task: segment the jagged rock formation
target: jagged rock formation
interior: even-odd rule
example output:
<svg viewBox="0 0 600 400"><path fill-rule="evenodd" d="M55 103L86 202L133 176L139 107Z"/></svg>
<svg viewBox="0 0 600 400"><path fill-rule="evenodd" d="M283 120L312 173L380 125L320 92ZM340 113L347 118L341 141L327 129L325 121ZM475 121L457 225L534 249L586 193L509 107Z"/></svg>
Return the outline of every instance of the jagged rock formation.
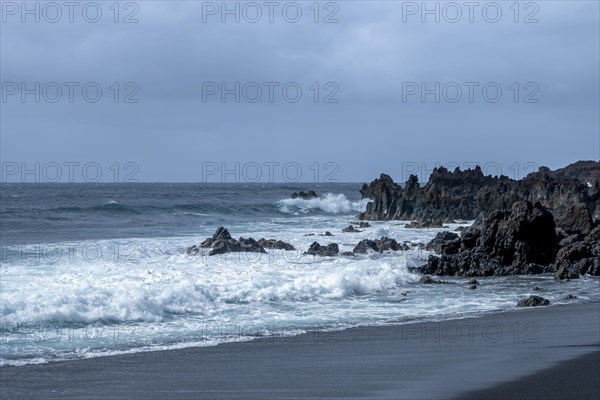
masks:
<svg viewBox="0 0 600 400"><path fill-rule="evenodd" d="M304 253L305 255L322 256L335 256L339 254L339 246L335 243L331 243L325 246L320 245L318 242L313 242L310 246L308 250Z"/></svg>
<svg viewBox="0 0 600 400"><path fill-rule="evenodd" d="M527 201L518 201L512 207L511 211L497 211L490 214L487 218L478 220L469 228L463 230L460 237L453 232L440 232L425 248L434 251L441 256L430 256L426 265L419 270L424 273L442 275L479 276L547 273L554 272L557 279L573 279L585 274L600 276L600 224L592 229L588 235L573 234L563 239L557 234L552 214L538 203L534 205Z"/></svg>
<svg viewBox="0 0 600 400"><path fill-rule="evenodd" d="M436 219L438 220L430 221L432 220L413 221L408 224L405 225L406 228L439 228L443 227L443 223L441 219Z"/></svg>
<svg viewBox="0 0 600 400"><path fill-rule="evenodd" d="M517 181L504 176L496 177L484 176L480 167L463 171L458 168L452 173L443 167L435 168L432 173L427 184L421 187L416 176L411 175L403 188L395 183L390 176L383 174L368 185L364 183L361 191L362 197L373 199L368 204L365 212L358 215L360 220L405 220L449 222L458 219L475 219L482 213L486 215L497 210L509 210L516 201L527 200L533 203L539 202L553 213L559 227L573 228L573 223L569 218L574 207L577 211L579 219L591 220L596 224L600 219L600 162L582 161L552 172L547 167L541 167L538 172L532 173Z"/></svg>
<svg viewBox="0 0 600 400"><path fill-rule="evenodd" d="M258 240L258 244L262 246L264 248L273 249L277 249L289 251L293 251L296 250L294 246L288 243L284 242L280 240L272 239L266 239L262 238Z"/></svg>
<svg viewBox="0 0 600 400"><path fill-rule="evenodd" d="M452 254L456 253L454 247L460 247L460 239L458 234L452 232L444 231L436 234L435 238L428 243L425 247L426 250L432 250L439 254Z"/></svg>
<svg viewBox="0 0 600 400"><path fill-rule="evenodd" d="M211 238L206 239L199 245L194 245L186 249L186 253L190 255L198 254L202 252L202 249L210 248L208 255L210 256L232 252L251 252L266 253L265 249L253 238L240 238L237 240L233 239L227 229L220 227L216 231Z"/></svg>
<svg viewBox="0 0 600 400"><path fill-rule="evenodd" d="M556 273L555 277L558 279L572 279L585 274L600 276L600 225L595 228L585 237L581 240L566 245L559 250L555 261Z"/></svg>
<svg viewBox="0 0 600 400"><path fill-rule="evenodd" d="M463 231L460 238L449 232L440 234L428 244L428 248L438 250L442 257L430 256L427 264L420 269L425 274L471 276L485 276L553 272L555 259L558 248L558 241L552 214L538 203L534 205L527 201L519 201L514 203L510 211L497 211L492 213L485 219L473 225L470 229Z"/></svg>
<svg viewBox="0 0 600 400"><path fill-rule="evenodd" d="M360 241L353 249L352 253L357 254L362 254L366 253L370 250L377 252L381 252L389 250L394 251L404 250L408 250L410 248L406 243L400 244L394 239L391 239L387 237L382 237L376 240L365 239Z"/></svg>

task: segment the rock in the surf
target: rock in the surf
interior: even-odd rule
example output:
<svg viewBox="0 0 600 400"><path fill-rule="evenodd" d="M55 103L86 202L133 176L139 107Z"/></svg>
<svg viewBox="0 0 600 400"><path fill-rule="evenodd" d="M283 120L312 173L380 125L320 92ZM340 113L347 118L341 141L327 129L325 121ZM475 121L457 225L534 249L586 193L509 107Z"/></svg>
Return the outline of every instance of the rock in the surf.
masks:
<svg viewBox="0 0 600 400"><path fill-rule="evenodd" d="M308 200L318 198L318 196L316 192L312 190L311 190L307 192L301 191L292 193L291 198L294 199L301 198L299 199Z"/></svg>
<svg viewBox="0 0 600 400"><path fill-rule="evenodd" d="M535 307L549 305L550 301L540 296L533 295L528 298L528 299L519 300L516 306L519 307Z"/></svg>
<svg viewBox="0 0 600 400"><path fill-rule="evenodd" d="M320 245L318 242L313 242L310 246L308 250L304 253L305 255L322 256L335 256L339 254L339 246L335 243L331 243L325 246Z"/></svg>
<svg viewBox="0 0 600 400"><path fill-rule="evenodd" d="M210 249L207 254L210 256L232 252L251 252L266 253L265 249L253 238L240 238L237 240L233 239L227 229L220 226L212 237L205 240L199 245L194 245L186 249L186 253L190 255L202 253L202 249Z"/></svg>
<svg viewBox="0 0 600 400"><path fill-rule="evenodd" d="M258 244L265 248L272 249L277 249L289 251L293 251L296 250L294 246L288 243L284 242L280 240L270 239L266 239L262 238L258 240Z"/></svg>

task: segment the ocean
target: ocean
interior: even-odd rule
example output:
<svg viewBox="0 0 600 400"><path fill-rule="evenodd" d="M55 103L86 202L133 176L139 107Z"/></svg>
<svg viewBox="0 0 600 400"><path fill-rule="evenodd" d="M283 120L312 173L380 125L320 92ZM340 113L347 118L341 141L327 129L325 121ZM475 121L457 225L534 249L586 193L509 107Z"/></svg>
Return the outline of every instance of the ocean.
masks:
<svg viewBox="0 0 600 400"><path fill-rule="evenodd" d="M360 183L297 184L177 184L157 183L97 184L25 184L0 183L0 365L20 365L146 351L203 346L267 336L289 338L306 331L330 332L351 327L468 317L515 309L516 301L536 293L549 299L552 305L600 300L599 278L586 277L568 282L555 281L551 275L480 278L477 290L468 290L467 278L443 277L447 284L424 285L408 268L424 264L430 253L416 246L407 251L376 253L355 256L319 257L303 255L312 242L339 244L340 252L350 251L361 239L388 236L400 242L427 243L439 232L470 224L461 220L442 229L406 229L404 221L376 221L358 233L342 233L343 228L356 221L356 214L365 209L366 201L360 198ZM215 256L187 255L185 249L211 236L222 225L234 236L284 240L294 245L297 251L267 250L267 254L233 253ZM289 198L292 191L315 190L321 198L308 200ZM329 230L331 237L320 236ZM566 300L568 293L577 298Z"/></svg>

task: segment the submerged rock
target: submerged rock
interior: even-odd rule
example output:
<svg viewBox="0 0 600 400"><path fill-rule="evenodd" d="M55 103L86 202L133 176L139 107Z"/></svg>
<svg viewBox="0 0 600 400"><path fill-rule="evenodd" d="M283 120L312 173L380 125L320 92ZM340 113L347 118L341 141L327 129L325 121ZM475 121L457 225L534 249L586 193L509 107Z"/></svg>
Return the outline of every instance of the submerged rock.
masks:
<svg viewBox="0 0 600 400"><path fill-rule="evenodd" d="M439 284L446 283L446 282L434 279L429 276L424 276L420 278L420 283L425 284Z"/></svg>

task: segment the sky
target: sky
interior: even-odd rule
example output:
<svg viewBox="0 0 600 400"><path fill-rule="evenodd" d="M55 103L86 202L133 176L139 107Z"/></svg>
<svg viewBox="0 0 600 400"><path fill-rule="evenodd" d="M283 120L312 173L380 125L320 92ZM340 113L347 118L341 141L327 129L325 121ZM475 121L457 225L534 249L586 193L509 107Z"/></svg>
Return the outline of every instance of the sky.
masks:
<svg viewBox="0 0 600 400"><path fill-rule="evenodd" d="M41 2L1 1L0 64L1 81L0 150L2 182L100 181L105 182L369 182L384 172L402 182L413 172L422 182L436 165L466 168L480 163L485 173L520 178L544 165L556 169L578 160L600 159L600 62L599 1L527 1L469 2L344 1L250 2L153 1Z"/></svg>

